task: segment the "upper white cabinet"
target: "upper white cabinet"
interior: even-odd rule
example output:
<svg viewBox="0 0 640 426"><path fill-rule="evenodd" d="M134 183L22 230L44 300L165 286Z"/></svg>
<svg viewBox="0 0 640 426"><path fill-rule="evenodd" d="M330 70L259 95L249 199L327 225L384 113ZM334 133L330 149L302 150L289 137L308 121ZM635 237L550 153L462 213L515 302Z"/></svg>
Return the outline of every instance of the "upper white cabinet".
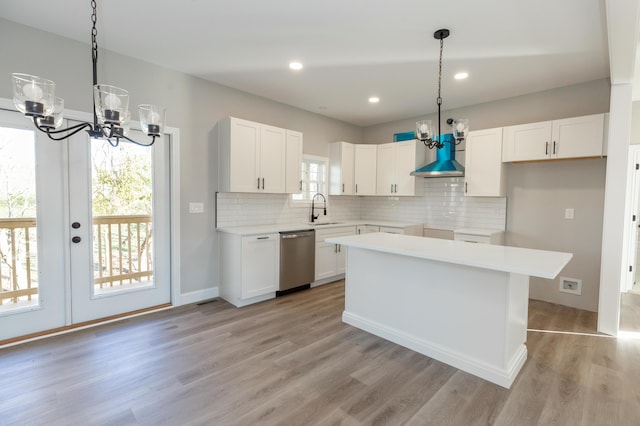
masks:
<svg viewBox="0 0 640 426"><path fill-rule="evenodd" d="M505 197L506 179L505 166L502 160L503 128L496 128L469 132L466 142L465 177L465 196Z"/></svg>
<svg viewBox="0 0 640 426"><path fill-rule="evenodd" d="M377 195L410 196L415 196L423 178L417 178L409 174L414 171L425 162L425 148L415 140L410 141L397 142L378 145L377 158L377 178L376 191Z"/></svg>
<svg viewBox="0 0 640 426"><path fill-rule="evenodd" d="M506 162L589 157L603 156L605 113L587 116L564 119L505 127L503 144L502 161Z"/></svg>
<svg viewBox="0 0 640 426"><path fill-rule="evenodd" d="M285 129L231 117L227 117L219 122L219 187L221 192L248 192L281 193L287 192L286 174L289 170L296 175L290 178L291 192L299 192L300 170L300 164L295 168L287 163L287 144L290 139L292 146L291 152L299 152L302 142L302 133L289 131ZM291 154L291 165L294 160ZM299 157L297 162L301 164Z"/></svg>
<svg viewBox="0 0 640 426"><path fill-rule="evenodd" d="M286 130L286 170L285 175L286 179L285 188L285 193L298 193L302 191L302 170L303 144L303 133L291 130Z"/></svg>
<svg viewBox="0 0 640 426"><path fill-rule="evenodd" d="M329 195L354 195L355 191L354 184L355 148L353 144L346 142L335 142L329 144Z"/></svg>
<svg viewBox="0 0 640 426"><path fill-rule="evenodd" d="M376 195L376 171L377 149L377 145L356 144L355 147L354 188L355 195Z"/></svg>

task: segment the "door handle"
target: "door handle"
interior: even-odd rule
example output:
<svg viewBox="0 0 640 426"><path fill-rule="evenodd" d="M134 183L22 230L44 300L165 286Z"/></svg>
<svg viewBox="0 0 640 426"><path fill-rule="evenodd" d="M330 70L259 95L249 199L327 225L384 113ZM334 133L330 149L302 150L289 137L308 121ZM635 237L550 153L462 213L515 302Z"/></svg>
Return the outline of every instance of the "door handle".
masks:
<svg viewBox="0 0 640 426"><path fill-rule="evenodd" d="M72 238L72 242L77 244L81 242L81 237L79 236L75 236Z"/></svg>

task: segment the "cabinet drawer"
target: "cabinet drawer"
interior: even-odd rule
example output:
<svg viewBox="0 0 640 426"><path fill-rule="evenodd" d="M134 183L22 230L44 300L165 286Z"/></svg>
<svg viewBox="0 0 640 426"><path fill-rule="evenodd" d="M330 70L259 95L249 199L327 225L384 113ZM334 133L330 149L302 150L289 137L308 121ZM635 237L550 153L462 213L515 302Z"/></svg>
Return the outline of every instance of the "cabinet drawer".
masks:
<svg viewBox="0 0 640 426"><path fill-rule="evenodd" d="M346 227L341 227L326 229L322 229L320 230L316 229L316 242L323 242L327 238L340 236L351 235L356 235L356 226L348 226Z"/></svg>

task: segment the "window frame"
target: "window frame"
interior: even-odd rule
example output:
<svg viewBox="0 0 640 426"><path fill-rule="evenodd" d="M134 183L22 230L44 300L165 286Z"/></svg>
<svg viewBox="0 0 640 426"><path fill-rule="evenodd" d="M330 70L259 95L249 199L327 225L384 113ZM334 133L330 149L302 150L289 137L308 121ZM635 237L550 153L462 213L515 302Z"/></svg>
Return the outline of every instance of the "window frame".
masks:
<svg viewBox="0 0 640 426"><path fill-rule="evenodd" d="M329 164L328 157L307 154L303 154L301 172L302 188L308 188L311 182L309 178L306 166L311 163L320 164L324 164L324 175L322 180L319 184L319 193L326 195L328 184ZM297 199L294 197L306 194L304 190L302 193L292 194L289 198L291 204L296 206L311 205L312 202L311 198L316 192L312 194L307 191L306 193L309 198Z"/></svg>

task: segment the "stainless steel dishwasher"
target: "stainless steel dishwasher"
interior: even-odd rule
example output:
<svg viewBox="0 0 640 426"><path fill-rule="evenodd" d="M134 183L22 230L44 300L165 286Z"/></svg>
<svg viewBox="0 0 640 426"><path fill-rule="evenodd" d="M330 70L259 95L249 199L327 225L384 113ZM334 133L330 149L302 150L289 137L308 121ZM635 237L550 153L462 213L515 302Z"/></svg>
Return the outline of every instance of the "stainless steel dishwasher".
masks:
<svg viewBox="0 0 640 426"><path fill-rule="evenodd" d="M315 277L315 230L311 229L309 230L304 230L285 232L280 232L280 274L278 295L284 294L294 289L310 287L310 283L314 281Z"/></svg>

